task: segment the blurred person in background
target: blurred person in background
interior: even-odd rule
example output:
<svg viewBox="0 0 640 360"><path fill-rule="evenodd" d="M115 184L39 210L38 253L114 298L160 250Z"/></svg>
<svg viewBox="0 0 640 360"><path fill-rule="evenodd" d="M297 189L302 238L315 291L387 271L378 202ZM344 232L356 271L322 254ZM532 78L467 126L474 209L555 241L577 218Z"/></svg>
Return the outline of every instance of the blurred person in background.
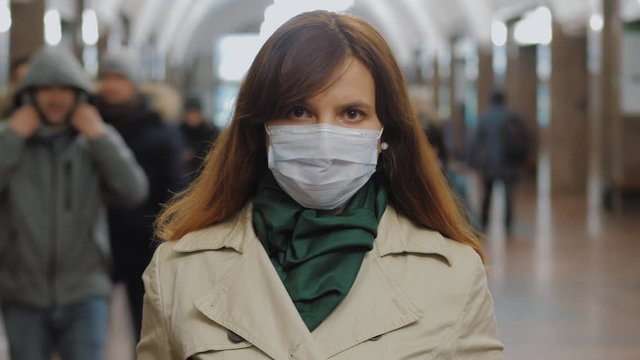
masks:
<svg viewBox="0 0 640 360"><path fill-rule="evenodd" d="M526 126L520 116L507 108L506 103L506 94L501 90L495 90L491 96L489 109L480 116L473 146L472 161L479 170L483 180L484 189L481 213L481 227L485 232L488 226L492 194L494 186L498 181L504 184L506 202L504 223L508 236L513 233L514 193L519 171L529 158L530 148L530 137Z"/></svg>
<svg viewBox="0 0 640 360"><path fill-rule="evenodd" d="M27 73L29 65L29 57L23 57L12 62L10 66L10 72L9 83L5 93L0 100L0 119L6 119L9 117L15 106L15 89Z"/></svg>
<svg viewBox="0 0 640 360"><path fill-rule="evenodd" d="M103 358L108 319L108 299L111 287L110 261L106 203L117 203L128 206L140 203L147 195L148 185L143 171L115 129L105 123L95 108L86 102L91 86L90 80L73 55L58 48L45 48L36 54L25 77L16 90L19 106L0 127L0 217L3 221L0 237L0 295L12 360L50 360L55 351L64 360L98 360Z"/></svg>
<svg viewBox="0 0 640 360"><path fill-rule="evenodd" d="M430 144L436 153L439 165L449 185L463 208L462 211L466 214L467 218L472 225L474 229L478 229L477 220L473 213L469 199L468 188L464 175L453 169L449 164L449 153L444 141L443 127L432 122L427 127L425 133Z"/></svg>
<svg viewBox="0 0 640 360"><path fill-rule="evenodd" d="M22 80L28 69L29 61L29 57L22 57L13 61L10 66L9 77L9 82L4 92L0 98L0 123L8 120L11 114L15 110L16 104L15 89ZM2 318L1 308L0 311L0 360L4 360L3 356L9 352L4 329L4 322ZM4 219L0 216L0 232L4 231L8 231L9 227L8 223L8 219Z"/></svg>
<svg viewBox="0 0 640 360"><path fill-rule="evenodd" d="M147 200L136 208L126 208L115 206L109 208L109 226L114 259L114 281L125 283L131 311L135 335L139 336L142 318L142 304L144 289L141 277L151 258L154 249L152 225L163 204L176 192L180 191L185 182L182 139L177 127L167 124L161 116L150 107L150 100L143 95L140 90L141 75L133 56L125 51L107 55L100 65L98 97L96 103L102 117L117 129L133 152L148 178L150 191Z"/></svg>
<svg viewBox="0 0 640 360"><path fill-rule="evenodd" d="M218 132L214 126L204 117L201 101L198 97L193 96L188 98L185 102L183 120L180 129L185 141L185 145L184 158L186 162L188 175L193 180L198 174L203 161L210 148L217 138Z"/></svg>
<svg viewBox="0 0 640 360"><path fill-rule="evenodd" d="M436 159L411 108L403 76L386 41L372 26L357 17L315 10L290 19L269 38L257 54L241 86L231 124L207 157L201 174L189 189L173 200L157 220L158 236L168 241L159 246L144 276L146 288L142 337L137 349L139 360L200 359L231 359L380 360L436 358L501 360L503 356L486 277L481 244L454 203Z"/></svg>

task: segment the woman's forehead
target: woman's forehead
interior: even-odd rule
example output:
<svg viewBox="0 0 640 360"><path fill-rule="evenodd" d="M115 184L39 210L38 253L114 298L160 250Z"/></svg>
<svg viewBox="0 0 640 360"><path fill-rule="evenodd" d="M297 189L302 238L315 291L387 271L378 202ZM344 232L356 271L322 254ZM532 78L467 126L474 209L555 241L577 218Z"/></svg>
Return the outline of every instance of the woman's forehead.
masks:
<svg viewBox="0 0 640 360"><path fill-rule="evenodd" d="M321 91L304 100L309 103L336 102L359 103L371 106L375 106L375 84L374 79L370 71L361 61L354 57L348 57L342 63L334 72Z"/></svg>

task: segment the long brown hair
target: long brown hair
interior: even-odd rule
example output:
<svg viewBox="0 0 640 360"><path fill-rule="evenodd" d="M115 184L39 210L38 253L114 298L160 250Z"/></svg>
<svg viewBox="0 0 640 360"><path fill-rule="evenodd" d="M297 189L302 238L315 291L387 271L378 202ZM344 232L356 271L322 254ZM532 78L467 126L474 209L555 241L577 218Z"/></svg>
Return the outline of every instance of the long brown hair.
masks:
<svg viewBox="0 0 640 360"><path fill-rule="evenodd" d="M376 177L386 188L389 194L389 201L397 211L417 224L438 231L447 237L471 246L485 259L481 244L458 207L443 177L434 154L412 111L402 74L385 40L370 24L356 17L324 11L313 11L296 16L279 28L266 42L257 55L240 88L231 126L222 134L207 158L201 175L186 191L174 198L161 214L156 222L158 237L167 240L176 240L188 233L227 220L241 210L255 192L258 179L267 164L264 124L271 120L283 117L296 105L321 92L346 58L351 56L362 62L372 74L375 82L376 112L384 127L383 139L390 147L380 155Z"/></svg>

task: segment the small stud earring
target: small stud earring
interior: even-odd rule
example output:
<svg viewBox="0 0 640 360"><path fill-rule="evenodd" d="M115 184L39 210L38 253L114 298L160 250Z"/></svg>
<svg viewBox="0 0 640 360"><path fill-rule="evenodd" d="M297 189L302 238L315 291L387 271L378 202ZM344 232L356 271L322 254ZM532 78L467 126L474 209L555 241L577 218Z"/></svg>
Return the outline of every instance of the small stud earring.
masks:
<svg viewBox="0 0 640 360"><path fill-rule="evenodd" d="M389 147L388 143L384 142L383 143L382 141L381 146L382 151L384 151L388 149Z"/></svg>

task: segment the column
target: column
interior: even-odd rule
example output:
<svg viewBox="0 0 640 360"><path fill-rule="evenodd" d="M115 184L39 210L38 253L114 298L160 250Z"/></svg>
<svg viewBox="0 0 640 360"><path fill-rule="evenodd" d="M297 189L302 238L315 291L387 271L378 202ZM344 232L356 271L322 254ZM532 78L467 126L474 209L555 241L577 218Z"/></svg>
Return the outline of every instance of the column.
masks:
<svg viewBox="0 0 640 360"><path fill-rule="evenodd" d="M44 20L45 0L35 0L27 2L10 1L13 22L10 32L10 48L9 50L11 62L24 57L29 57L43 46L44 42Z"/></svg>
<svg viewBox="0 0 640 360"><path fill-rule="evenodd" d="M440 70L438 56L434 56L433 61L432 59L433 66L432 89L432 101L433 111L437 114L439 110L440 98L440 81L441 83L440 74Z"/></svg>
<svg viewBox="0 0 640 360"><path fill-rule="evenodd" d="M463 56L456 51L458 38L452 38L450 42L450 72L449 83L450 117L452 132L452 152L451 157L454 159L462 159L465 153L466 128L464 108L465 78L465 60Z"/></svg>
<svg viewBox="0 0 640 360"><path fill-rule="evenodd" d="M518 46L513 39L513 24L509 28L509 36L507 52L506 94L508 107L519 114L523 119L532 135L532 150L530 161L532 168L536 168L538 156L538 135L537 112L537 89L538 85L537 66L537 48L535 45L525 46Z"/></svg>
<svg viewBox="0 0 640 360"><path fill-rule="evenodd" d="M573 35L565 34L560 24L553 22L553 40L551 45L552 57L552 72L550 84L551 110L551 119L549 127L549 156L551 168L551 188L552 194L586 194L587 169L589 152L587 151L588 117L588 80L587 57L587 38L584 32Z"/></svg>
<svg viewBox="0 0 640 360"><path fill-rule="evenodd" d="M74 53L81 63L83 62L83 55L84 45L82 37L82 17L84 9L84 0L75 0L75 14L74 18L70 24L70 35L72 40L73 48Z"/></svg>
<svg viewBox="0 0 640 360"><path fill-rule="evenodd" d="M479 46L478 51L478 76L477 83L478 105L478 113L481 114L489 107L490 100L490 96L494 88L493 57L491 44Z"/></svg>
<svg viewBox="0 0 640 360"><path fill-rule="evenodd" d="M602 34L602 70L601 74L602 114L602 128L603 172L605 184L612 185L613 195L613 209L621 210L622 195L618 186L624 181L624 163L622 118L620 112L620 90L618 82L620 74L621 50L620 46L622 26L620 15L620 0L607 0L602 2L604 23Z"/></svg>

